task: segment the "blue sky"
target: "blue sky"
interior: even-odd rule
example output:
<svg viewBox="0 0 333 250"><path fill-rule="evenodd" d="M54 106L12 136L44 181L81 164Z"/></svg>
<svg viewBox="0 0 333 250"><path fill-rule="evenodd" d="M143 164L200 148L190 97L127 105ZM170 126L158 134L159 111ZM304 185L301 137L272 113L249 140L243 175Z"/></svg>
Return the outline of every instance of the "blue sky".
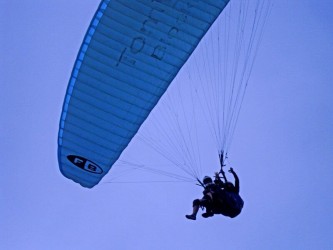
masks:
<svg viewBox="0 0 333 250"><path fill-rule="evenodd" d="M183 216L191 211L192 200L200 195L201 189L195 185L183 184L150 183L144 184L110 184L104 183L91 190L85 189L63 177L57 167L57 133L62 104L70 74L81 42L99 1L60 0L56 1L0 0L0 98L1 110L0 137L0 158L2 167L0 195L0 248L7 249L198 249L220 247L226 249L333 249L333 218L331 214L333 207L332 189L333 165L333 84L333 21L331 16L333 5L331 1L298 0L294 1L275 1L251 78L232 147L232 165L239 175L245 206L241 215L234 219L219 217L204 220L199 215L197 221L189 221ZM132 158L143 153L138 142L134 142L124 155Z"/></svg>

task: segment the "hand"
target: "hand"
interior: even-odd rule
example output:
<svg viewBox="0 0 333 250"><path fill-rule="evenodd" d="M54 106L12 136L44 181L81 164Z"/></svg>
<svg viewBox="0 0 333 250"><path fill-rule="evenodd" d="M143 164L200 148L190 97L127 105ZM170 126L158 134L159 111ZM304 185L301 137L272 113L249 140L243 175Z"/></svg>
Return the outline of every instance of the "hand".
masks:
<svg viewBox="0 0 333 250"><path fill-rule="evenodd" d="M231 167L228 171L228 172L233 173L234 173L233 167L232 169Z"/></svg>

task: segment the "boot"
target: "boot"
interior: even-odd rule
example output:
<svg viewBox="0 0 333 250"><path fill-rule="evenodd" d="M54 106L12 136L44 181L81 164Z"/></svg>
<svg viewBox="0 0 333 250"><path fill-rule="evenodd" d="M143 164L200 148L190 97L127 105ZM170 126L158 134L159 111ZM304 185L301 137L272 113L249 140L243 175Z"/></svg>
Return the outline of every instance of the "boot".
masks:
<svg viewBox="0 0 333 250"><path fill-rule="evenodd" d="M193 215L186 215L186 218L192 220L196 220L196 216L192 214Z"/></svg>
<svg viewBox="0 0 333 250"><path fill-rule="evenodd" d="M203 212L202 217L206 218L211 217L214 215L213 212L209 211L204 213Z"/></svg>

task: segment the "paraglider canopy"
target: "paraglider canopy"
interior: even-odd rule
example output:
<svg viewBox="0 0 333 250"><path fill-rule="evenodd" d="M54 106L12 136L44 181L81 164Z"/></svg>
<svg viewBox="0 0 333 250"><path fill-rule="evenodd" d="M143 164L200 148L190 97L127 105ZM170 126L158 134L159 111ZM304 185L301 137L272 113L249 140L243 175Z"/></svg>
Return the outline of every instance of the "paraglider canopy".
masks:
<svg viewBox="0 0 333 250"><path fill-rule="evenodd" d="M182 1L171 0L167 1L126 0L120 1L103 0L100 5L89 27L78 54L69 82L61 116L58 140L58 158L60 169L64 176L86 187L90 188L96 185L110 169L120 156L183 65L187 60L206 32L230 0Z"/></svg>

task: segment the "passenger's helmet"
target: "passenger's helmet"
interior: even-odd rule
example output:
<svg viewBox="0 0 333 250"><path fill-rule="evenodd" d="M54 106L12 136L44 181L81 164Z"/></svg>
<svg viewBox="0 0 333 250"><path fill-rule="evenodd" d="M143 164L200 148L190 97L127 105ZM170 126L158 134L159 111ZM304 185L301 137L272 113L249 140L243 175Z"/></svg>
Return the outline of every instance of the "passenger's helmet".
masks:
<svg viewBox="0 0 333 250"><path fill-rule="evenodd" d="M235 188L234 184L230 182L226 182L225 184L225 188L228 190L233 190Z"/></svg>
<svg viewBox="0 0 333 250"><path fill-rule="evenodd" d="M207 176L206 175L203 179L203 184L207 185L208 184L212 183L212 181L211 177Z"/></svg>

